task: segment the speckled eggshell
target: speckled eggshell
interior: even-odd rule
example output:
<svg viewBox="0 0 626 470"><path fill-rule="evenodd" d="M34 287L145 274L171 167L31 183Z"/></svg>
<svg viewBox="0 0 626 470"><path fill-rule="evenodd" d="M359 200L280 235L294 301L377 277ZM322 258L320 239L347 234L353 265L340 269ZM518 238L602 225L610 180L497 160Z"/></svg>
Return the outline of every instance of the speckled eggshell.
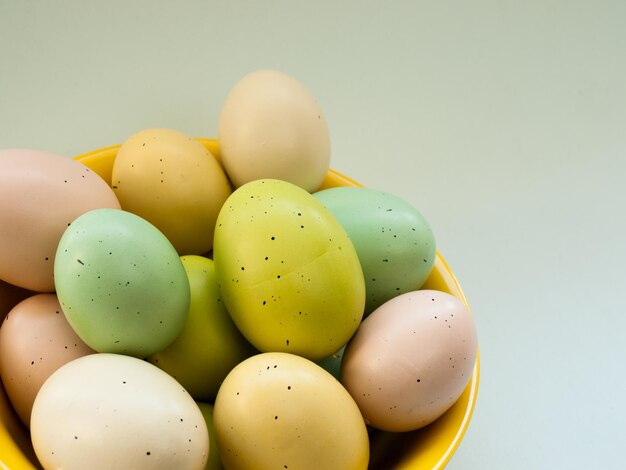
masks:
<svg viewBox="0 0 626 470"><path fill-rule="evenodd" d="M17 286L37 292L54 292L53 270L56 247L65 229L77 217L83 213L96 208L120 208L119 203L111 189L102 178L82 164L69 158L49 153L26 149L7 149L0 152L0 279Z"/></svg>
<svg viewBox="0 0 626 470"><path fill-rule="evenodd" d="M241 332L260 352L277 351L291 352L315 360L328 356L343 346L356 330L362 318L365 299L365 287L362 271L352 243L338 221L310 194L296 185L280 180L256 180L237 189L226 202L218 217L213 255L220 293L228 311Z"/></svg>
<svg viewBox="0 0 626 470"><path fill-rule="evenodd" d="M422 290L404 294L385 303L363 321L358 331L347 345L342 362L341 381L354 398L368 424L382 430L398 432L414 430L431 423L451 407L461 394L471 377L477 351L476 330L472 315L463 302L448 293L431 290Z"/></svg>
<svg viewBox="0 0 626 470"><path fill-rule="evenodd" d="M128 356L112 354L93 354L70 362L53 373L43 385L34 403L31 421L31 436L36 455L45 469L89 469L93 470L128 469L176 469L203 470L208 457L208 433L206 424L198 406L180 384L164 372L145 361Z"/></svg>
<svg viewBox="0 0 626 470"><path fill-rule="evenodd" d="M227 377L219 391L214 407L214 423L221 459L227 469L243 469L355 470L368 468L369 444L365 423L353 399L336 379L316 364L302 357L286 353L265 353L251 357L237 366Z"/></svg>
<svg viewBox="0 0 626 470"><path fill-rule="evenodd" d="M151 224L138 216L122 210L98 209L84 214L74 221L60 239L55 262L55 278L57 293L63 310L70 324L84 342L98 352L120 353L145 358L165 348L180 334L187 317L190 298L189 284L185 270L175 249L163 234Z"/></svg>
<svg viewBox="0 0 626 470"><path fill-rule="evenodd" d="M392 194L368 188L352 187L338 187L317 192L313 195L339 220L355 246L364 274L366 286L366 301L365 314L367 315L388 300L401 294L419 289L429 276L435 260L436 250L435 240L431 227L421 213L408 202Z"/></svg>
<svg viewBox="0 0 626 470"><path fill-rule="evenodd" d="M5 318L0 329L0 375L6 391L16 412L25 425L29 425L32 406L36 395L45 380L58 368L74 359L94 352L76 335L65 318L55 294L38 294L27 298L16 305Z"/></svg>
<svg viewBox="0 0 626 470"><path fill-rule="evenodd" d="M318 190L328 171L330 159L330 141L326 121L319 105L306 87L290 75L274 70L257 70L243 77L230 91L221 111L219 119L219 133L221 160L229 177L236 187L257 179L270 178L285 180L297 185L310 192Z"/></svg>
<svg viewBox="0 0 626 470"><path fill-rule="evenodd" d="M121 146L114 160L112 172L112 187L123 209L138 215L147 220L165 234L180 255L204 254L212 248L214 227L218 212L231 191L231 187L224 171L213 155L198 141L177 130L169 129L145 129L129 137Z"/></svg>
<svg viewBox="0 0 626 470"><path fill-rule="evenodd" d="M241 334L233 322L219 295L213 260L198 255L189 255L181 257L190 285L190 304L189 313L183 329L171 345L163 350L149 357L148 360L174 377L195 399L213 402L222 381L235 365L257 352Z"/></svg>

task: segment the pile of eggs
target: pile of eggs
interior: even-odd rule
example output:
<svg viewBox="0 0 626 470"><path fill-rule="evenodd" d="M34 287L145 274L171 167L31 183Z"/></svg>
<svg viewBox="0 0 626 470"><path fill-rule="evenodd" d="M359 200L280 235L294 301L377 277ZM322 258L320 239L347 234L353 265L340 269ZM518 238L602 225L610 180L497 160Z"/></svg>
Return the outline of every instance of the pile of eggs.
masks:
<svg viewBox="0 0 626 470"><path fill-rule="evenodd" d="M330 148L327 126L317 102L300 82L283 73L261 69L244 77L229 93L219 119L219 155L213 155L197 140L171 129L145 129L126 139L114 158L111 185L79 161L39 151L20 149L0 150L0 313L0 377L13 407L29 430L36 455L43 468L161 468L210 469L286 468L367 469L369 457L368 427L397 432L416 430L434 421L453 405L469 381L476 358L477 342L473 318L461 300L441 291L420 289L430 274L436 256L434 236L425 218L409 203L389 193L361 187L320 188L329 170Z"/></svg>

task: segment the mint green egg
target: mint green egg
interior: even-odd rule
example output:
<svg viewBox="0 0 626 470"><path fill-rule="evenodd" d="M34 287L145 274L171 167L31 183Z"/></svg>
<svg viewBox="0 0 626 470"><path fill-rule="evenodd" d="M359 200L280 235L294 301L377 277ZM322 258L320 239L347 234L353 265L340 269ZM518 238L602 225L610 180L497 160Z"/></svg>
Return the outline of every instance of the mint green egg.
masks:
<svg viewBox="0 0 626 470"><path fill-rule="evenodd" d="M331 355L316 362L318 365L334 376L337 380L341 380L341 364L342 360L345 350L346 346L344 345L340 350L336 352Z"/></svg>
<svg viewBox="0 0 626 470"><path fill-rule="evenodd" d="M97 209L86 213L74 220L64 233L57 248L54 267L55 288L64 313L69 323L84 342L98 352L117 353L143 358L162 350L172 342L182 330L187 316L190 299L190 290L186 272L174 247L158 229L142 218L126 211L110 209Z"/></svg>
<svg viewBox="0 0 626 470"><path fill-rule="evenodd" d="M354 187L339 187L316 192L313 196L318 200L337 218L348 234L356 250L364 273L366 289L366 301L365 314L367 315L388 300L400 294L419 289L430 275L436 257L436 243L431 227L421 213L408 202L392 194L368 188Z"/></svg>

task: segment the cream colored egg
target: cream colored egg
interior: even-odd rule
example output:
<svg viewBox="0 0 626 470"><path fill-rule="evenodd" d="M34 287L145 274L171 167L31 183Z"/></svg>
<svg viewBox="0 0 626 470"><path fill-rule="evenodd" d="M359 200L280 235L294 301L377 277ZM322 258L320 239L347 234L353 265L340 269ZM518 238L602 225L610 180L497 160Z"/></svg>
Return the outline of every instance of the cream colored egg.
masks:
<svg viewBox="0 0 626 470"><path fill-rule="evenodd" d="M112 171L112 187L123 209L144 218L158 228L169 240L180 255L203 254L211 250L213 241L213 233L218 212L231 191L230 184L222 168L215 158L201 143L179 131L168 129L146 129L133 135L122 144L115 158Z"/></svg>
<svg viewBox="0 0 626 470"><path fill-rule="evenodd" d="M34 403L31 420L31 438L37 456L44 469L89 470L130 469L172 469L203 470L207 460L209 449L208 430L201 411L188 393L169 375L147 362L129 356L101 353L83 357L66 364L49 377L42 387Z"/></svg>
<svg viewBox="0 0 626 470"><path fill-rule="evenodd" d="M325 119L318 103L304 85L288 74L272 70L258 70L243 77L231 90L221 111L219 122L219 135L222 162L232 182L238 187L250 181L263 178L281 179L297 185L312 193L319 188L328 171L330 159L330 141Z"/></svg>
<svg viewBox="0 0 626 470"><path fill-rule="evenodd" d="M239 364L227 377L219 390L214 409L214 423L219 450L224 467L228 469L242 469L354 470L367 468L369 457L369 444L367 432L363 419L353 399L335 378L316 364L297 355L276 352L256 355Z"/></svg>

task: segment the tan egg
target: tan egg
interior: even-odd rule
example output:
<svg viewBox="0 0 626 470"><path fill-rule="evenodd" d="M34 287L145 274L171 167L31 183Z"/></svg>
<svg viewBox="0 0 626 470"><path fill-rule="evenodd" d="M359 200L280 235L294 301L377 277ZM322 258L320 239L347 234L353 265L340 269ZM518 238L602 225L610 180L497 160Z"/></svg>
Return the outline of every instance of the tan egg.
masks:
<svg viewBox="0 0 626 470"><path fill-rule="evenodd" d="M327 125L320 107L306 87L290 75L275 70L259 70L246 75L231 90L222 108L219 120L219 135L222 163L230 179L236 187L257 179L269 178L285 180L312 192L319 188L329 168L330 156L330 143Z"/></svg>
<svg viewBox="0 0 626 470"><path fill-rule="evenodd" d="M341 369L341 381L357 403L366 421L373 427L387 431L401 432L415 430L433 422L453 405L460 396L471 377L477 353L477 341L476 330L472 315L464 303L448 293L432 290L421 290L403 294L383 304L365 319L345 349Z"/></svg>
<svg viewBox="0 0 626 470"><path fill-rule="evenodd" d="M367 430L360 412L353 399L335 378L316 364L298 355L280 352L269 352L253 356L242 362L229 373L219 390L214 407L214 427L222 464L229 470L267 469L328 470L367 470L370 450Z"/></svg>
<svg viewBox="0 0 626 470"><path fill-rule="evenodd" d="M221 166L213 156L201 143L179 131L168 129L145 129L128 138L121 146L114 161L112 173L112 186L124 210L131 212L147 220L159 229L169 240L180 255L198 255L208 252L212 247L214 230L218 212L231 192L231 186Z"/></svg>
<svg viewBox="0 0 626 470"><path fill-rule="evenodd" d="M8 396L20 419L28 426L34 400L44 381L61 366L74 359L94 352L80 340L65 318L55 294L37 294L22 301L11 310L4 320L0 329L0 375Z"/></svg>
<svg viewBox="0 0 626 470"><path fill-rule="evenodd" d="M70 223L81 214L96 208L121 208L114 194L102 178L82 164L69 158L39 151L23 149L0 150L0 238L0 279L20 287L39 292L54 292L53 268L56 249L61 236Z"/></svg>

